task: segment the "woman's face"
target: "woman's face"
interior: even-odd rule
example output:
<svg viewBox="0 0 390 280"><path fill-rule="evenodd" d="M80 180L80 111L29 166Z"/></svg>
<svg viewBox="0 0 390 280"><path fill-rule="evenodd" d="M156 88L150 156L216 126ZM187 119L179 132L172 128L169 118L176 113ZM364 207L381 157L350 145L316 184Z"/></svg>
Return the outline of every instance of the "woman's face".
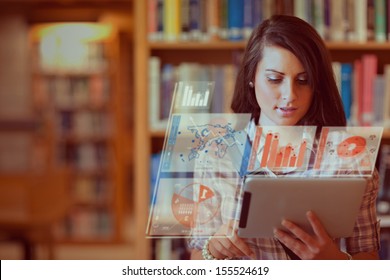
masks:
<svg viewBox="0 0 390 280"><path fill-rule="evenodd" d="M313 97L313 93L308 82L308 77L302 65L295 55L286 49L274 46L269 46L264 48L263 53L263 59L258 63L254 83L257 101L261 109L259 124L263 126L270 125L294 125L298 123L308 111Z"/></svg>

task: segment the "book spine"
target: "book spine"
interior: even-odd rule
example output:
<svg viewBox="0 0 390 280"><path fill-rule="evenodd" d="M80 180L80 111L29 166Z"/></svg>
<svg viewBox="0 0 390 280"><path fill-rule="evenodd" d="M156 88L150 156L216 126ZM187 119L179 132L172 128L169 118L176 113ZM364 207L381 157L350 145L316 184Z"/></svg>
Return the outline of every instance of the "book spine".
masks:
<svg viewBox="0 0 390 280"><path fill-rule="evenodd" d="M180 4L179 0L164 0L164 13L163 17L164 27L164 40L169 41L174 41L179 39L181 26L180 25Z"/></svg>
<svg viewBox="0 0 390 280"><path fill-rule="evenodd" d="M223 101L224 105L224 113L230 113L232 112L231 108L231 104L234 91L234 82L236 79L236 70L234 66L235 65L228 64L230 65L225 65L224 70L225 83L224 86L224 95L223 93L224 99Z"/></svg>
<svg viewBox="0 0 390 280"><path fill-rule="evenodd" d="M229 36L229 40L233 41L242 40L243 38L243 33L242 35L243 27L243 15L244 11L243 2L242 0L228 0L228 24Z"/></svg>
<svg viewBox="0 0 390 280"><path fill-rule="evenodd" d="M213 66L214 72L213 79L215 82L214 92L213 99L211 105L211 112L214 113L223 113L224 111L224 83L225 79L224 72L224 66L217 65L219 66Z"/></svg>
<svg viewBox="0 0 390 280"><path fill-rule="evenodd" d="M339 62L334 61L333 63L332 61L332 66L336 83L337 87L339 91L340 94L341 92L341 63Z"/></svg>
<svg viewBox="0 0 390 280"><path fill-rule="evenodd" d="M346 19L347 17L346 39L349 41L356 41L356 32L355 5L355 0L347 0L346 5Z"/></svg>
<svg viewBox="0 0 390 280"><path fill-rule="evenodd" d="M385 79L384 75L381 75L377 74L373 82L373 125L378 126L383 126L384 118L384 108L383 104L385 92Z"/></svg>
<svg viewBox="0 0 390 280"><path fill-rule="evenodd" d="M344 34L345 34L344 27L344 1L340 0L331 0L331 12L330 10L331 16L330 38L333 41L342 41L345 39Z"/></svg>
<svg viewBox="0 0 390 280"><path fill-rule="evenodd" d="M148 38L150 41L154 41L157 40L157 27L158 29L157 22L157 0L148 0Z"/></svg>
<svg viewBox="0 0 390 280"><path fill-rule="evenodd" d="M343 103L346 119L349 121L351 117L352 94L352 65L348 63L342 63L341 66L341 95Z"/></svg>
<svg viewBox="0 0 390 280"><path fill-rule="evenodd" d="M314 26L316 30L323 39L325 39L325 23L324 18L325 20L324 13L324 0L314 0L313 5L313 10Z"/></svg>
<svg viewBox="0 0 390 280"><path fill-rule="evenodd" d="M190 17L189 0L181 0L180 5L180 17L181 21L180 24L181 28L180 33L180 39L183 41L188 41L190 38Z"/></svg>
<svg viewBox="0 0 390 280"><path fill-rule="evenodd" d="M355 125L361 125L363 121L362 122L363 100L363 74L362 63L361 59L356 59L354 63L354 75L353 82L354 94L352 111L353 113L352 123Z"/></svg>
<svg viewBox="0 0 390 280"><path fill-rule="evenodd" d="M200 39L203 41L207 41L210 39L208 31L208 27L209 21L207 20L211 17L210 12L208 9L208 3L205 2L210 0L199 0L200 6L200 27L201 35Z"/></svg>
<svg viewBox="0 0 390 280"><path fill-rule="evenodd" d="M386 4L386 23L387 31L386 29L387 33L386 33L387 35L387 40L390 40L390 0L385 0L387 1Z"/></svg>
<svg viewBox="0 0 390 280"><path fill-rule="evenodd" d="M326 40L330 40L330 36L331 18L331 0L324 0L324 16L325 34L325 38Z"/></svg>
<svg viewBox="0 0 390 280"><path fill-rule="evenodd" d="M166 0L157 0L157 7L156 14L157 20L156 18L157 23L157 27L156 40L163 40L164 38L164 1Z"/></svg>
<svg viewBox="0 0 390 280"><path fill-rule="evenodd" d="M284 0L283 3L283 13L286 15L293 15L294 13L294 0Z"/></svg>
<svg viewBox="0 0 390 280"><path fill-rule="evenodd" d="M149 99L149 124L152 130L157 128L160 120L159 116L160 100L160 73L161 63L159 57L150 57L149 62L149 95L148 93Z"/></svg>
<svg viewBox="0 0 390 280"><path fill-rule="evenodd" d="M219 0L218 7L219 27L219 37L224 40L227 40L228 38L228 0Z"/></svg>
<svg viewBox="0 0 390 280"><path fill-rule="evenodd" d="M375 40L378 42L385 42L386 40L386 0L375 0L374 4L374 8L375 16L374 14L375 20L375 27L374 25Z"/></svg>
<svg viewBox="0 0 390 280"><path fill-rule="evenodd" d="M190 30L190 38L193 40L197 41L201 39L201 22L200 8L201 10L200 4L200 0L190 0L189 5L189 10Z"/></svg>
<svg viewBox="0 0 390 280"><path fill-rule="evenodd" d="M375 40L375 13L374 0L367 0L367 40L371 41L374 40Z"/></svg>
<svg viewBox="0 0 390 280"><path fill-rule="evenodd" d="M355 5L355 13L356 33L356 40L359 42L366 42L367 40L367 0L356 0Z"/></svg>
<svg viewBox="0 0 390 280"><path fill-rule="evenodd" d="M375 55L367 54L362 56L363 80L363 84L362 117L363 125L372 125L373 117L373 92L374 80L376 76L377 68L377 58Z"/></svg>
<svg viewBox="0 0 390 280"><path fill-rule="evenodd" d="M264 0L253 0L254 4L253 5L253 11L252 9L253 17L253 28L256 28L263 20L263 8Z"/></svg>
<svg viewBox="0 0 390 280"><path fill-rule="evenodd" d="M243 38L247 40L250 36L252 32L254 24L253 12L254 8L254 1L252 0L244 0L244 4L243 11L244 15L243 20Z"/></svg>
<svg viewBox="0 0 390 280"><path fill-rule="evenodd" d="M208 36L210 40L214 40L218 39L219 27L219 18L220 20L218 13L219 13L218 8L219 8L218 3L219 0L208 0L207 3L207 7L208 15L207 20L208 24L207 28Z"/></svg>
<svg viewBox="0 0 390 280"><path fill-rule="evenodd" d="M263 18L264 20L270 18L273 14L273 10L274 0L263 0Z"/></svg>
<svg viewBox="0 0 390 280"><path fill-rule="evenodd" d="M383 110L384 118L384 122L383 124L385 128L390 128L390 64L385 64L387 65L384 65L385 87L385 94L383 102L383 106L384 106Z"/></svg>
<svg viewBox="0 0 390 280"><path fill-rule="evenodd" d="M162 69L161 78L162 85L161 86L161 90L160 113L160 120L166 121L169 118L172 99L172 93L173 95L176 80L175 77L175 69L173 65L171 64L165 64Z"/></svg>
<svg viewBox="0 0 390 280"><path fill-rule="evenodd" d="M306 21L307 21L306 14L305 9L306 11L305 5L306 7L306 1L304 0L295 0L294 3L294 14L295 16L300 18Z"/></svg>

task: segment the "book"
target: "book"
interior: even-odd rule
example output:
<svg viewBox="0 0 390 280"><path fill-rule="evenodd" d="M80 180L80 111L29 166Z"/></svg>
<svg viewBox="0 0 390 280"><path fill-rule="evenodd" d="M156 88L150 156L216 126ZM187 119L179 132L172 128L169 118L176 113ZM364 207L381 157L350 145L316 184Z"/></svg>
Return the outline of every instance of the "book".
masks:
<svg viewBox="0 0 390 280"><path fill-rule="evenodd" d="M254 10L255 1L251 0L242 0L244 1L243 4L244 5L243 10L244 15L245 15L243 19L243 38L247 40L250 36L253 30L254 24L254 15L252 11Z"/></svg>
<svg viewBox="0 0 390 280"><path fill-rule="evenodd" d="M189 5L189 14L190 32L190 36L191 40L200 40L201 38L201 9L200 0L190 0Z"/></svg>
<svg viewBox="0 0 390 280"><path fill-rule="evenodd" d="M253 0L253 8L252 12L253 24L253 28L256 28L263 20L263 10L264 0Z"/></svg>
<svg viewBox="0 0 390 280"><path fill-rule="evenodd" d="M386 128L390 128L390 66L389 64L385 64L387 65L384 65L385 88L385 95L383 101L383 115L384 119L383 126Z"/></svg>
<svg viewBox="0 0 390 280"><path fill-rule="evenodd" d="M233 41L242 40L243 38L244 13L244 7L242 1L238 0L228 0L228 24L229 40Z"/></svg>
<svg viewBox="0 0 390 280"><path fill-rule="evenodd" d="M330 40L333 41L341 41L345 40L345 22L344 18L345 4L344 0L331 0L330 5L331 5L330 16L330 24L331 22L330 29Z"/></svg>
<svg viewBox="0 0 390 280"><path fill-rule="evenodd" d="M346 24L347 22L346 31L346 37L347 41L356 41L356 32L355 5L355 0L347 0L346 3L346 20L347 18Z"/></svg>
<svg viewBox="0 0 390 280"><path fill-rule="evenodd" d="M164 0L164 4L163 9L164 12L163 17L164 40L169 41L174 41L179 39L180 35L180 4L179 0Z"/></svg>
<svg viewBox="0 0 390 280"><path fill-rule="evenodd" d="M180 39L183 41L188 41L190 38L190 5L189 0L181 0L180 5Z"/></svg>
<svg viewBox="0 0 390 280"><path fill-rule="evenodd" d="M374 31L374 35L375 41L380 42L385 42L386 40L386 0L375 0L374 5L374 16L375 20Z"/></svg>
<svg viewBox="0 0 390 280"><path fill-rule="evenodd" d="M149 100L149 125L151 130L156 130L164 128L160 121L160 115L159 117L160 107L160 102L161 98L160 96L161 92L160 91L160 70L161 66L160 57L149 57L149 94L148 92Z"/></svg>
<svg viewBox="0 0 390 280"><path fill-rule="evenodd" d="M373 99L374 81L377 74L377 69L378 59L376 55L370 54L366 54L362 56L362 65L363 75L362 88L363 92L362 99L362 125L372 125L373 119Z"/></svg>
<svg viewBox="0 0 390 280"><path fill-rule="evenodd" d="M386 144L385 144L381 146L380 155L379 168L378 173L379 171L379 187L378 200L381 201L386 201L390 203L390 145ZM389 213L390 208L385 210L387 211L382 211L382 214L389 214L390 212Z"/></svg>
<svg viewBox="0 0 390 280"><path fill-rule="evenodd" d="M148 0L148 37L149 41L154 41L158 39L158 17L157 13L158 11L157 6L158 0Z"/></svg>
<svg viewBox="0 0 390 280"><path fill-rule="evenodd" d="M313 16L314 6L313 8L313 3L312 1L300 0L294 0L293 7L293 15L300 18L313 25L314 25Z"/></svg>
<svg viewBox="0 0 390 280"><path fill-rule="evenodd" d="M173 95L176 80L175 73L175 67L171 64L165 64L162 66L161 77L161 81L160 108L159 113L160 111L159 119L165 121L169 118L172 99L172 93Z"/></svg>
<svg viewBox="0 0 390 280"><path fill-rule="evenodd" d="M352 99L352 75L353 73L352 64L348 63L342 63L341 66L341 96L347 121L350 122L351 115Z"/></svg>
<svg viewBox="0 0 390 280"><path fill-rule="evenodd" d="M384 75L377 74L375 78L374 77L373 88L374 86L373 93L373 125L378 126L383 126L384 120L384 108L383 103L385 95L385 79Z"/></svg>
<svg viewBox="0 0 390 280"><path fill-rule="evenodd" d="M219 19L220 21L219 12L218 0L207 0L207 4L206 9L207 13L207 30L208 36L206 37L210 40L214 40L218 39L219 27Z"/></svg>
<svg viewBox="0 0 390 280"><path fill-rule="evenodd" d="M367 20L367 40L370 41L374 40L375 38L375 14L374 1L376 0L367 0L367 16L366 14Z"/></svg>
<svg viewBox="0 0 390 280"><path fill-rule="evenodd" d="M325 10L324 4L324 0L314 0L313 5L313 20L314 26L316 30L323 39L325 39L326 34L325 31L325 19L324 8Z"/></svg>
<svg viewBox="0 0 390 280"><path fill-rule="evenodd" d="M356 0L354 5L355 11L355 21L356 31L355 29L356 35L356 40L359 42L366 42L367 40L367 0Z"/></svg>
<svg viewBox="0 0 390 280"><path fill-rule="evenodd" d="M221 39L226 40L228 39L228 0L219 0L218 5L219 28L218 34Z"/></svg>
<svg viewBox="0 0 390 280"><path fill-rule="evenodd" d="M333 61L332 64L332 66L336 83L339 92L341 95L341 63L336 61Z"/></svg>
<svg viewBox="0 0 390 280"><path fill-rule="evenodd" d="M354 66L353 87L353 98L352 107L351 114L352 112L351 120L351 124L354 125L360 125L362 122L362 111L363 89L362 85L363 81L362 75L363 75L362 67L362 63L360 59L356 59L354 62Z"/></svg>

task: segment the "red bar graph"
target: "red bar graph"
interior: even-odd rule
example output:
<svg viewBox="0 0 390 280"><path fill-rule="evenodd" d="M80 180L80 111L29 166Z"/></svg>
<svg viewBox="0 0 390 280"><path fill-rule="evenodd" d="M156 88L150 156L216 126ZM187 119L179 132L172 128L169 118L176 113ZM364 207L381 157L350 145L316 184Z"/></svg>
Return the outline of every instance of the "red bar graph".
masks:
<svg viewBox="0 0 390 280"><path fill-rule="evenodd" d="M294 149L291 143L290 143L285 146L280 146L281 139L280 138L280 134L277 132L269 132L266 136L262 158L260 166L262 168L271 168L302 167L305 162L305 156L307 148L307 140L303 139L297 148Z"/></svg>

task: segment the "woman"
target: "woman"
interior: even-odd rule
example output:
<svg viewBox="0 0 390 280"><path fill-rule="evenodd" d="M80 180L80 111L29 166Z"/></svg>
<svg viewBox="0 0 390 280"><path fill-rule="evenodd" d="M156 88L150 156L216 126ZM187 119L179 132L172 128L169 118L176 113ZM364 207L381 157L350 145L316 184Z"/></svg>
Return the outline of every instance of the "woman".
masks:
<svg viewBox="0 0 390 280"><path fill-rule="evenodd" d="M333 74L330 56L323 41L314 29L306 22L293 16L277 15L265 21L254 30L248 42L237 79L232 105L234 113L251 113L253 121L256 125L266 126L279 125L316 125L319 129L323 126L346 126L346 121L342 103ZM346 251L341 251L338 241L332 239L326 232L320 221L313 212L308 212L307 217L315 234L309 234L286 219L282 224L285 230L275 229L275 238L265 239L242 239L235 234L231 237L219 238L210 238L209 240L193 239L189 242L192 251L191 258L196 259L217 259L240 258L275 259L378 259L379 239L379 225L376 218L376 200L378 189L378 177L376 172L367 182L367 186L353 235L345 240ZM227 232L232 229L234 223L225 223L216 234Z"/></svg>

